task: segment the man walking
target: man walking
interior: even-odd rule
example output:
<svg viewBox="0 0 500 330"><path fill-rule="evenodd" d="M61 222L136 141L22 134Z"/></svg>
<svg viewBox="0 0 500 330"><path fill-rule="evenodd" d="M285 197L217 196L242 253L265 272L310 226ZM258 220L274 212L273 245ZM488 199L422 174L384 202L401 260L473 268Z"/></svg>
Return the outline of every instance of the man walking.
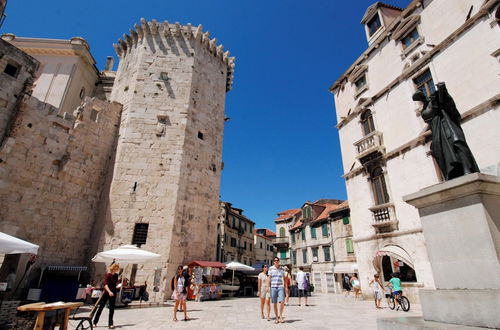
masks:
<svg viewBox="0 0 500 330"><path fill-rule="evenodd" d="M274 265L269 268L268 275L268 288L270 288L271 294L271 301L273 304L274 311L276 318L274 323L283 323L284 300L285 298L285 289L289 289L286 286L287 284L284 279L285 273L284 269L280 265L280 260L277 256L274 259ZM280 306L279 313L278 315L278 302Z"/></svg>
<svg viewBox="0 0 500 330"><path fill-rule="evenodd" d="M303 267L299 267L299 271L296 276L296 279L299 293L299 306L301 306L301 298L303 295L305 302L305 306L308 306L307 300L308 290L307 276L305 272L303 271Z"/></svg>

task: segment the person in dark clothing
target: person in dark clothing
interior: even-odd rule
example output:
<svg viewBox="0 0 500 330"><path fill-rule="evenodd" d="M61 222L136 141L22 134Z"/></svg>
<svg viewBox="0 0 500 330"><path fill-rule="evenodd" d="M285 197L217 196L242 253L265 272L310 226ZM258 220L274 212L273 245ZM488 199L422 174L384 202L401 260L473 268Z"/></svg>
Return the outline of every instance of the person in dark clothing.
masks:
<svg viewBox="0 0 500 330"><path fill-rule="evenodd" d="M117 289L118 277L118 273L120 269L119 264L112 264L109 268L109 272L105 275L104 284L104 290L103 295L100 301L98 309L95 315L93 323L94 327L96 327L103 309L109 300L109 314L108 325L109 329L114 329L115 327L113 324L113 318L115 306Z"/></svg>

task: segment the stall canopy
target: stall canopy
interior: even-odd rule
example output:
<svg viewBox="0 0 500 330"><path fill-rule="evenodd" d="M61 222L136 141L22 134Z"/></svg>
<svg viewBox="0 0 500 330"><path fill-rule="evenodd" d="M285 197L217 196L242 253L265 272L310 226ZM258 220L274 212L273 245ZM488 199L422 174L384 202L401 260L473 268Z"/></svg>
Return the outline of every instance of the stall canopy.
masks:
<svg viewBox="0 0 500 330"><path fill-rule="evenodd" d="M350 273L354 273L358 271L358 266L356 263L350 262L340 262L336 264L334 268L334 273L344 273L348 274Z"/></svg>
<svg viewBox="0 0 500 330"><path fill-rule="evenodd" d="M389 256L391 256L402 261L414 269L414 266L410 256L409 255L405 250L400 247L396 245L388 245L378 250L376 254L376 257Z"/></svg>
<svg viewBox="0 0 500 330"><path fill-rule="evenodd" d="M98 262L111 263L113 262L127 264L138 264L158 260L161 256L158 254L141 249L136 246L132 245L123 245L116 249L100 252L96 254L92 260L94 262Z"/></svg>
<svg viewBox="0 0 500 330"><path fill-rule="evenodd" d="M35 244L31 243L7 234L0 232L0 254L13 254L26 253L37 254L38 252L39 246Z"/></svg>
<svg viewBox="0 0 500 330"><path fill-rule="evenodd" d="M235 284L234 283L234 272L237 271L252 271L256 269L252 267L238 262L233 261L225 264L226 268L226 269L233 270L232 276L232 280L231 285Z"/></svg>
<svg viewBox="0 0 500 330"><path fill-rule="evenodd" d="M196 266L203 267L221 268L225 268L226 266L225 264L215 261L202 261L194 260L187 264L190 267Z"/></svg>

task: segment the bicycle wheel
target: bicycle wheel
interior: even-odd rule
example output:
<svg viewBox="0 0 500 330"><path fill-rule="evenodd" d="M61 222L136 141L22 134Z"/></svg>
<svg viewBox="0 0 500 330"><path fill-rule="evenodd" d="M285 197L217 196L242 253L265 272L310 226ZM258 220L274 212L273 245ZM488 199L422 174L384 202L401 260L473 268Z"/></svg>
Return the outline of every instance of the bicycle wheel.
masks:
<svg viewBox="0 0 500 330"><path fill-rule="evenodd" d="M410 303L406 296L401 296L400 300L400 304L403 311L408 312L410 309Z"/></svg>
<svg viewBox="0 0 500 330"><path fill-rule="evenodd" d="M390 297L387 299L388 305L391 310L394 310L395 306L395 302L394 297L390 296L392 297Z"/></svg>
<svg viewBox="0 0 500 330"><path fill-rule="evenodd" d="M92 330L93 328L93 327L90 320L86 319L82 319L78 324L76 328L76 330Z"/></svg>

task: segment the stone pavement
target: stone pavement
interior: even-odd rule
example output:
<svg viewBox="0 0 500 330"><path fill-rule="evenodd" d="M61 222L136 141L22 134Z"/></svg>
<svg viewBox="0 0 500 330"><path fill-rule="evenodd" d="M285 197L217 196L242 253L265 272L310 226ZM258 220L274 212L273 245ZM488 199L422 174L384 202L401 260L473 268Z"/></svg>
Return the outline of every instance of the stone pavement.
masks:
<svg viewBox="0 0 500 330"><path fill-rule="evenodd" d="M285 324L274 324L273 310L271 304L271 321L260 319L259 302L258 298L231 298L215 301L208 301L197 303L188 301L188 316L192 319L184 323L182 311L178 315L179 322L172 321L173 306L169 304L164 307L122 308L116 309L114 319L116 328L126 330L189 329L309 329L377 329L377 317L396 317L421 316L421 306L413 304L409 312L397 311L390 310L387 306L385 299L381 302L383 309L376 310L372 301L355 300L352 296L347 298L342 295L324 294L315 294L308 300L309 306L298 306L298 298L290 298L291 306L285 306ZM105 307L100 319L100 324L96 329L107 329L108 311Z"/></svg>

